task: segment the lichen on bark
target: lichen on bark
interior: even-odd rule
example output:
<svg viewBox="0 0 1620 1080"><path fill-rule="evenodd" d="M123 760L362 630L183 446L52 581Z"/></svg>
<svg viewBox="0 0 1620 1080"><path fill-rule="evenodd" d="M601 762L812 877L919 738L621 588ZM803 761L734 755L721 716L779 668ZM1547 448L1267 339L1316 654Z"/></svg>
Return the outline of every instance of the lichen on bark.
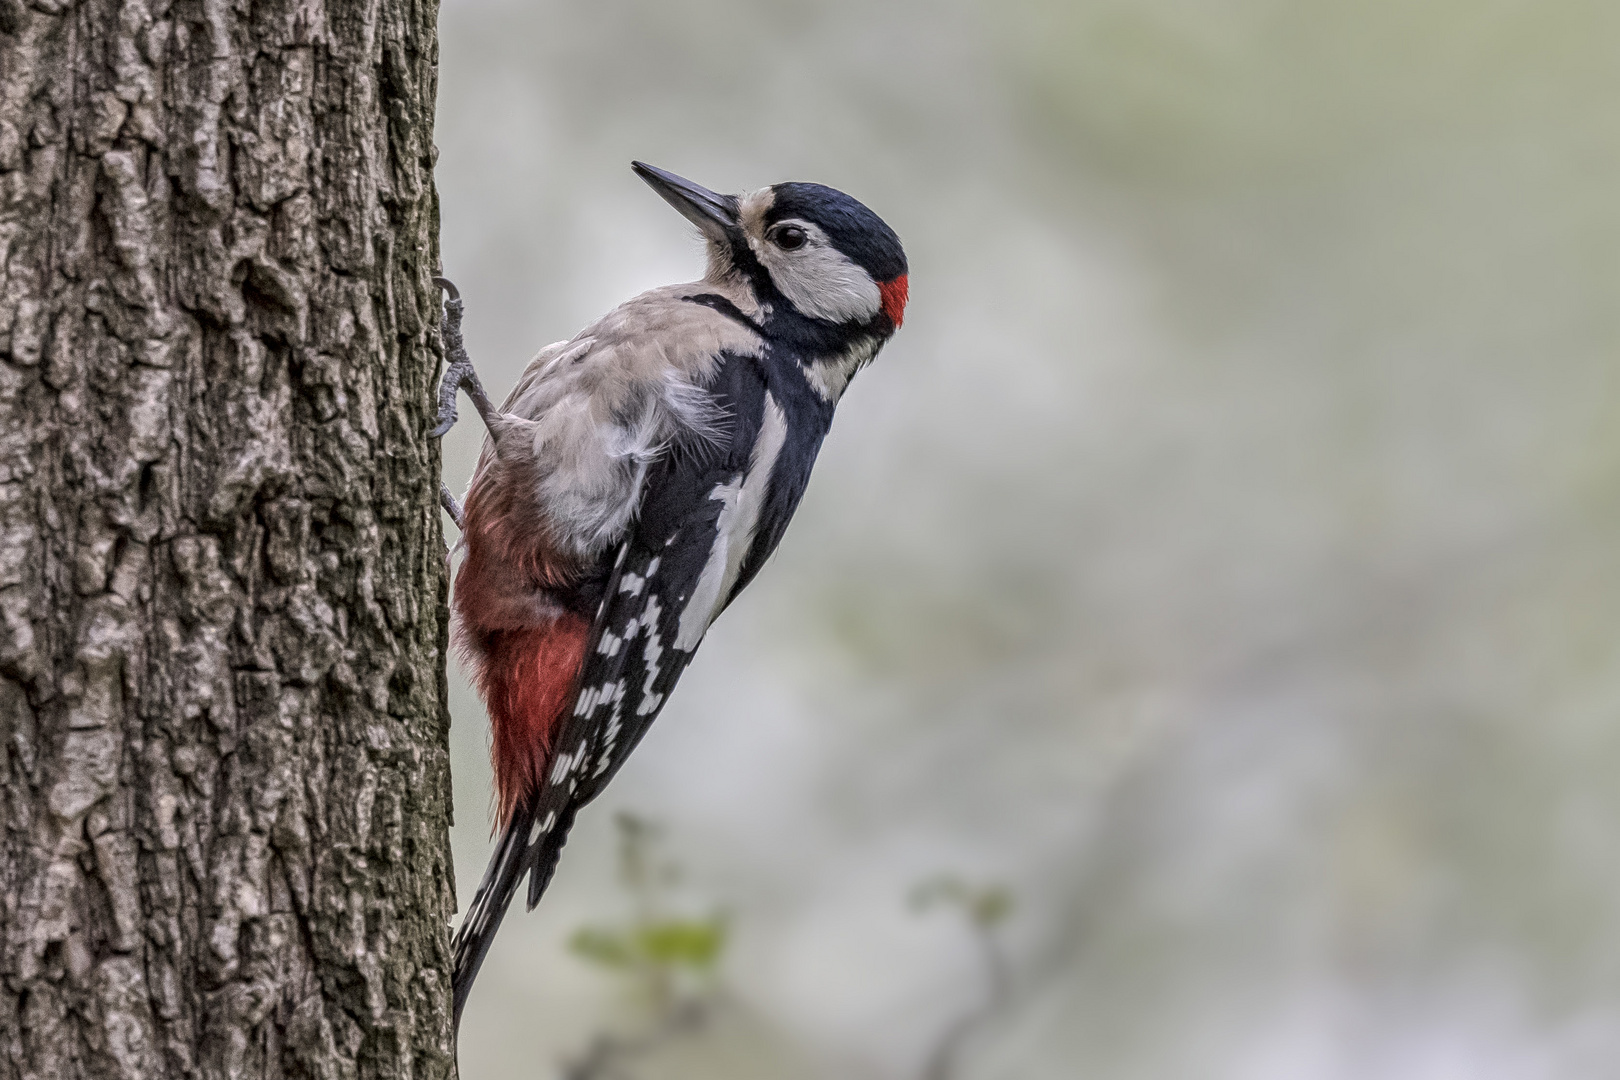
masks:
<svg viewBox="0 0 1620 1080"><path fill-rule="evenodd" d="M454 909L448 842L445 569L437 506L438 450L424 440L437 361L436 205L431 178L437 6L412 1L0 0L0 762L0 1077L435 1077L453 1075L446 924Z"/></svg>

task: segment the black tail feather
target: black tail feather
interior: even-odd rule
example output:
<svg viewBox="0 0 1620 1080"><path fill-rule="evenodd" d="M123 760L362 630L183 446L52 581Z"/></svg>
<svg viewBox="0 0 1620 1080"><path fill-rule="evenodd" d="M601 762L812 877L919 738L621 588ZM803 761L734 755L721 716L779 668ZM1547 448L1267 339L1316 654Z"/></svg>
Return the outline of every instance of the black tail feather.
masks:
<svg viewBox="0 0 1620 1080"><path fill-rule="evenodd" d="M575 815L571 807L560 816L551 814L554 824L541 836L534 826L541 815L540 800L531 798L514 816L502 832L495 853L454 938L453 1006L455 1027L459 1031L460 1018L475 979L490 948L507 909L525 874L531 875L527 906L531 911L551 879Z"/></svg>
<svg viewBox="0 0 1620 1080"><path fill-rule="evenodd" d="M529 861L530 872L526 910L531 911L536 907L553 876L560 859L560 854L574 821L575 809L571 807L561 815L560 820L538 847Z"/></svg>

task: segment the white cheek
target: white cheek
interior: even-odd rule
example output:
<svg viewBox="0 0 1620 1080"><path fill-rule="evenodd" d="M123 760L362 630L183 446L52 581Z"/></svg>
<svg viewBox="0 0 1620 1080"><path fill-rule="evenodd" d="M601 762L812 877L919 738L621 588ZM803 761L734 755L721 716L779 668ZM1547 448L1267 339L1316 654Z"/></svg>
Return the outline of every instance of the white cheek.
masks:
<svg viewBox="0 0 1620 1080"><path fill-rule="evenodd" d="M787 253L767 243L756 248L776 287L801 313L834 322L863 322L874 318L881 308L881 292L868 273L834 248L820 244Z"/></svg>

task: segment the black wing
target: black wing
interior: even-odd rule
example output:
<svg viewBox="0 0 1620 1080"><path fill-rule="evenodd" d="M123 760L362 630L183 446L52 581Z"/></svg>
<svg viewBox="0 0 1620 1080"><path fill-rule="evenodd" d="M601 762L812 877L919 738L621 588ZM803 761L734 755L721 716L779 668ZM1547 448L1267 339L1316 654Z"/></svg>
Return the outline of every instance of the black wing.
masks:
<svg viewBox="0 0 1620 1080"><path fill-rule="evenodd" d="M502 833L498 847L455 938L454 1004L457 1026L466 997L519 883L529 873L528 908L533 909L549 882L577 810L603 789L650 727L696 650L676 647L682 617L714 549L724 503L714 495L719 487L736 482L749 465L764 411L765 378L753 359L727 356L712 392L728 418L729 444L719 449L703 444L677 445L648 468L636 524L619 550L593 625L572 703L559 730L548 772L538 792L520 807Z"/></svg>

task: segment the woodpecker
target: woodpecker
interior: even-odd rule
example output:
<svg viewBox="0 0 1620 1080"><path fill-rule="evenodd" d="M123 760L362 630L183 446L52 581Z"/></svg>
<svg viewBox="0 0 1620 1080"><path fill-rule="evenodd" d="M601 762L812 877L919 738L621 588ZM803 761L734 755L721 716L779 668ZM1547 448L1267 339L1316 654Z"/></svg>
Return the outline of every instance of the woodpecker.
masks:
<svg viewBox="0 0 1620 1080"><path fill-rule="evenodd" d="M488 435L462 507L443 492L465 549L453 596L455 645L488 708L496 788L497 849L454 939L454 1011L457 1028L468 993L517 887L528 875L527 907L532 910L550 880L575 814L610 781L662 708L714 619L758 573L785 533L847 385L901 325L908 297L907 261L896 233L865 205L838 190L815 183L782 183L738 196L717 194L670 172L634 161L634 172L702 232L708 270L700 282L653 289L614 309L573 338L541 350L499 409L490 404L461 342L462 300L448 281L443 331L449 364L441 388L438 438L455 422L457 390L465 390L484 420Z"/></svg>

